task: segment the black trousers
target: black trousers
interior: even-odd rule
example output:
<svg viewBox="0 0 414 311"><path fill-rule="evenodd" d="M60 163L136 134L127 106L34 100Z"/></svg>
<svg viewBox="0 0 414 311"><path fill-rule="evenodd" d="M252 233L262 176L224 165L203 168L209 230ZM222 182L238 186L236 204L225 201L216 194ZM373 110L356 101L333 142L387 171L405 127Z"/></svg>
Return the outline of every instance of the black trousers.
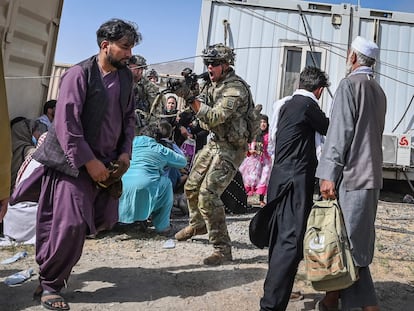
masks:
<svg viewBox="0 0 414 311"><path fill-rule="evenodd" d="M269 251L269 266L264 285L264 295L260 301L260 311L282 311L286 310L292 290L299 263L303 257L303 240L306 228L306 223L312 204L312 196L307 195L303 190L295 194L293 186L281 199L277 204L276 209L277 216L274 229L270 240Z"/></svg>

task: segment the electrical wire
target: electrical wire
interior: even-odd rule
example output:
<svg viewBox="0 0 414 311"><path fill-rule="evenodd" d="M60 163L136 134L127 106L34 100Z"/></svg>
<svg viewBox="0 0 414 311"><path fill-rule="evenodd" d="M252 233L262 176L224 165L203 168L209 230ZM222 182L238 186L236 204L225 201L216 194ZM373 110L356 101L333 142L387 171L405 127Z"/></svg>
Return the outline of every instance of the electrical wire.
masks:
<svg viewBox="0 0 414 311"><path fill-rule="evenodd" d="M214 0L214 1L230 7L243 13L247 14L265 22L268 22L274 25L286 30L307 38L307 34L298 30L276 21L245 6L241 7L242 6L239 2L218 0ZM346 54L348 48L344 48L339 44L321 40L313 37L309 35L309 39L319 42L321 48L325 48L321 45L324 45L338 49ZM414 73L414 71L384 62L379 60L375 63L382 65L384 65L403 72L410 73ZM414 88L414 85L409 83L404 82L394 78L388 76L379 72L375 73L395 81ZM344 56L329 50L325 47L328 52L338 55L346 59ZM404 53L414 54L414 52L401 51ZM394 50L384 50L387 51L396 51Z"/></svg>
<svg viewBox="0 0 414 311"><path fill-rule="evenodd" d="M252 16L261 20L272 24L286 30L304 37L308 38L306 34L298 30L276 21L245 6L241 8L241 3L239 2L218 0L211 0L235 9L241 12ZM343 44L325 41L309 36L310 39L319 43L318 47L325 50L330 53L338 56L344 59L347 59L344 55L331 49L336 49L346 54L347 48L342 47ZM378 61L375 63L407 73L414 74L414 71L388 63L384 61ZM148 64L148 66L167 64L201 57L200 55L193 56L170 60L162 62ZM23 79L30 79L53 78L60 76L33 76L13 77L7 76L4 78L8 80ZM376 74L407 86L414 87L414 85L397 79L377 71L375 71ZM235 50L250 49L277 48L281 48L285 46L266 46L254 47L251 46L247 47L241 47L235 48ZM382 49L382 51L386 51L403 53L414 54L414 52Z"/></svg>
<svg viewBox="0 0 414 311"><path fill-rule="evenodd" d="M302 21L308 43L311 53L310 53L312 61L314 66L317 67L316 61L314 57L313 46L313 45L310 40L310 37L308 33L304 15L303 15L301 6L299 4L297 5L299 12L300 16ZM333 95L328 85L326 88L326 89L331 98L333 98Z"/></svg>
<svg viewBox="0 0 414 311"><path fill-rule="evenodd" d="M398 127L402 121L405 117L413 101L414 97L414 95L413 95L408 106L406 108L401 118L400 119L400 120L394 128L393 127L392 133L394 133L394 132Z"/></svg>

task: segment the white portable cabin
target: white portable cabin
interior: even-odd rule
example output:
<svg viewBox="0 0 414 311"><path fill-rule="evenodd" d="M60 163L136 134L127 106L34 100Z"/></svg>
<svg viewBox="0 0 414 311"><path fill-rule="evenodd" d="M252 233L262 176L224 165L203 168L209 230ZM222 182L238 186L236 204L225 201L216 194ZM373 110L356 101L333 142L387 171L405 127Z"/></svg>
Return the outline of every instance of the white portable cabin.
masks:
<svg viewBox="0 0 414 311"><path fill-rule="evenodd" d="M236 73L245 79L250 86L255 102L264 105L263 114L272 115L274 101L290 94L297 88L299 73L306 66L315 64L329 75L331 85L321 98L322 109L329 114L333 94L345 73L347 51L353 39L360 35L377 43L380 49L380 54L375 67L376 78L386 93L388 103L383 143L384 159L384 178L397 179L414 179L414 165L413 161L414 127L414 14L369 9L346 3L336 5L317 2L282 0L245 0L241 1L203 0L202 5L197 45L197 56L208 44L223 43L235 49L236 56L235 67ZM195 59L195 72L200 73L206 69L200 56Z"/></svg>

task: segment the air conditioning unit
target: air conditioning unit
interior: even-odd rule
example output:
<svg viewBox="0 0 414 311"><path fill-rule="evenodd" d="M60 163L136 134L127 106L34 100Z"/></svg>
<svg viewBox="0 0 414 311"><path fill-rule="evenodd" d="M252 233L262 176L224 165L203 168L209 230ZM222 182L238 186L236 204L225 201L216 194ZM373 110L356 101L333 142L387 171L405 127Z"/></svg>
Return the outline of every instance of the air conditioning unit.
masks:
<svg viewBox="0 0 414 311"><path fill-rule="evenodd" d="M398 135L397 156L397 165L408 166L410 166L411 158L411 148L412 150L411 141L411 135L405 134L402 134Z"/></svg>
<svg viewBox="0 0 414 311"><path fill-rule="evenodd" d="M383 159L383 163L388 164L392 164L404 166L410 166L411 158L411 148L412 150L411 141L411 135L405 134L384 134L382 141Z"/></svg>
<svg viewBox="0 0 414 311"><path fill-rule="evenodd" d="M383 163L388 164L396 164L397 162L397 148L398 138L396 135L392 134L384 134L382 140L383 161Z"/></svg>

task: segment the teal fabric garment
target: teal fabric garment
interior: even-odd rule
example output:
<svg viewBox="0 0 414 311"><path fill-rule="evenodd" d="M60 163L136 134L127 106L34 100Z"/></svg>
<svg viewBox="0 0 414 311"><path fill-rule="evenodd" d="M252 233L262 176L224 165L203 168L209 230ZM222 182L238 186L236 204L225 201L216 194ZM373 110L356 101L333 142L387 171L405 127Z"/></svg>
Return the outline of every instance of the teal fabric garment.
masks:
<svg viewBox="0 0 414 311"><path fill-rule="evenodd" d="M173 204L173 189L170 179L164 175L164 167L169 167L182 168L186 165L187 161L185 157L158 143L155 139L145 136L138 136L134 138L132 150L132 158L130 167L122 178L123 186L123 193L120 199L119 206L119 222L124 223L132 223L135 221L142 221L148 219L150 215L156 230L161 231L168 228L170 224L170 214Z"/></svg>

